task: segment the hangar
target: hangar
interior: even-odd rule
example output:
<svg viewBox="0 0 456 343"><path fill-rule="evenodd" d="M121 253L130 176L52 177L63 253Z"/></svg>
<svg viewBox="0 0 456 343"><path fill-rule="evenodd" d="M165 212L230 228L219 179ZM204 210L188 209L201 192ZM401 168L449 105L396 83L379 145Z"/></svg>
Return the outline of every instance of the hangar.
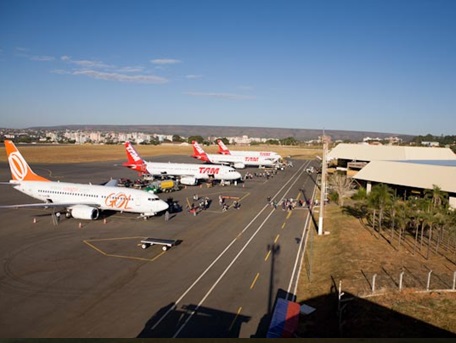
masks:
<svg viewBox="0 0 456 343"><path fill-rule="evenodd" d="M328 153L328 160L339 170L345 170L349 176L365 184L369 193L372 184L379 183L388 184L405 196L418 192L422 194L427 189L432 189L435 184L443 191L449 194L450 206L456 208L456 155L448 148L413 147L368 145L360 144L339 144Z"/></svg>

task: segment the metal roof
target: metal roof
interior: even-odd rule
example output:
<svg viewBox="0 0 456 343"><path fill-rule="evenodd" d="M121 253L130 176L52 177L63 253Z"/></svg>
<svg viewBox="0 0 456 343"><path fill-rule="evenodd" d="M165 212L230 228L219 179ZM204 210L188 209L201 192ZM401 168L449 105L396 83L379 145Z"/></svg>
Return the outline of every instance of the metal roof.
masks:
<svg viewBox="0 0 456 343"><path fill-rule="evenodd" d="M372 161L356 174L354 178L360 180L389 184L405 186L424 189L432 189L434 185L439 186L443 192L456 193L456 167L452 166L443 166L423 164L399 162L395 161Z"/></svg>
<svg viewBox="0 0 456 343"><path fill-rule="evenodd" d="M340 143L327 154L328 160L335 159L340 159L362 161L372 161L385 160L396 161L400 160L404 161L411 160L456 160L456 156L451 149L447 148L414 147L398 146L370 145L366 144L350 144Z"/></svg>

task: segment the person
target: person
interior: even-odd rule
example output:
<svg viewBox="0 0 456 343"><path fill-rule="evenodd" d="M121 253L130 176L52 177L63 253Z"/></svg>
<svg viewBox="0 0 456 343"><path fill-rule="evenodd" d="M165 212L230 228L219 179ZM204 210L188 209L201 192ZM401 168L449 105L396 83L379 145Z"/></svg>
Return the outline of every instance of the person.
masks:
<svg viewBox="0 0 456 343"><path fill-rule="evenodd" d="M165 214L165 221L168 221L169 219L169 211L166 211Z"/></svg>
<svg viewBox="0 0 456 343"><path fill-rule="evenodd" d="M240 207L240 203L238 201L234 201L233 204L233 208L235 209L239 209Z"/></svg>
<svg viewBox="0 0 456 343"><path fill-rule="evenodd" d="M196 201L200 198L199 197L196 193L193 195L193 200Z"/></svg>

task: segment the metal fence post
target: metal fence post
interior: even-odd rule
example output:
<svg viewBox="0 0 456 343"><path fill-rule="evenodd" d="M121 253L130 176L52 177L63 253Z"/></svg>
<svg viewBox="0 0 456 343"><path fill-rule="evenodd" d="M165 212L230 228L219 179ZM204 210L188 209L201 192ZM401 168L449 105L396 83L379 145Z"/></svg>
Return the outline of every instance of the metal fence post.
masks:
<svg viewBox="0 0 456 343"><path fill-rule="evenodd" d="M456 272L455 270L453 277L453 283L452 290L455 290L456 288Z"/></svg>
<svg viewBox="0 0 456 343"><path fill-rule="evenodd" d="M426 290L429 291L430 283L430 282L432 271L431 269L428 274L427 285L427 286Z"/></svg>
<svg viewBox="0 0 456 343"><path fill-rule="evenodd" d="M403 270L400 274L399 287L400 292L402 290L403 278L404 272Z"/></svg>

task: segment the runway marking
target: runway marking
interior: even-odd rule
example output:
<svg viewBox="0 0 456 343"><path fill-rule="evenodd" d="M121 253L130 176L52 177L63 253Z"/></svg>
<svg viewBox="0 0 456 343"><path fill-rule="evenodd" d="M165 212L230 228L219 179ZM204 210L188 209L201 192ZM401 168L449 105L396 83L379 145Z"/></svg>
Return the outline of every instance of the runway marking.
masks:
<svg viewBox="0 0 456 343"><path fill-rule="evenodd" d="M271 250L269 250L264 260L265 260L266 262L269 257L271 253Z"/></svg>
<svg viewBox="0 0 456 343"><path fill-rule="evenodd" d="M274 243L278 243L277 242L280 236L278 233L274 241Z"/></svg>
<svg viewBox="0 0 456 343"><path fill-rule="evenodd" d="M287 221L290 217L292 213L292 211L289 211L287 215L286 219Z"/></svg>
<svg viewBox="0 0 456 343"><path fill-rule="evenodd" d="M286 225L286 222L283 223L281 228L284 229Z"/></svg>
<svg viewBox="0 0 456 343"><path fill-rule="evenodd" d="M236 315L231 324L228 331L231 331L234 325L242 310L242 307L239 307L239 308Z"/></svg>
<svg viewBox="0 0 456 343"><path fill-rule="evenodd" d="M255 285L255 284L257 281L259 277L259 273L257 273L250 287L250 289L253 289Z"/></svg>
<svg viewBox="0 0 456 343"><path fill-rule="evenodd" d="M144 239L145 237L141 236L143 237L131 237L111 238L101 239L83 240L83 244L84 243L93 249L105 256L109 257L113 257L127 259L150 262L154 261L164 254L165 252L163 251L159 254L156 256L152 258L146 258L131 256L112 254L107 253L89 242L111 241L116 240L138 239Z"/></svg>
<svg viewBox="0 0 456 343"><path fill-rule="evenodd" d="M196 279L183 293L174 303L157 321L150 329L151 331L155 330L168 315L177 308L177 306L184 298L212 268L217 262L231 247L236 241L234 238L233 241L229 244L225 248ZM198 309L212 292L228 271L262 228L265 223L274 212L273 209L266 218L260 225L229 265L222 273L196 307ZM296 172L276 193L273 198L275 198L298 174L302 174L304 168L309 164L303 164ZM242 231L242 233L246 232L248 228L252 225L262 212L266 210L270 205L265 205L250 222L246 225ZM186 326L193 316L191 314L181 326L180 326L172 337L176 338ZM297 177L291 184L290 189L297 181Z"/></svg>

